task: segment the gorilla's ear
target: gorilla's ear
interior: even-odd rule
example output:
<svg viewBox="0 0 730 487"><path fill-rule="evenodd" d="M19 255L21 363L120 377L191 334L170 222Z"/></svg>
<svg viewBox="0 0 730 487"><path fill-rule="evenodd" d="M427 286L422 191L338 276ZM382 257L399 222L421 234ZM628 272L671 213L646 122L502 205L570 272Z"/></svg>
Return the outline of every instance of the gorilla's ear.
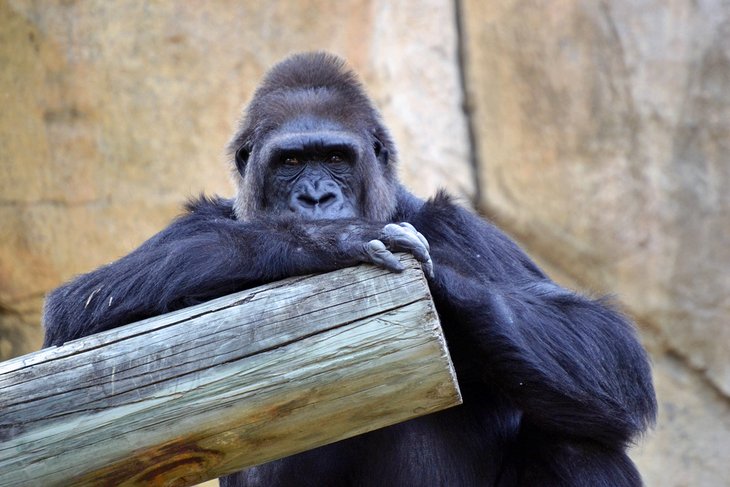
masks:
<svg viewBox="0 0 730 487"><path fill-rule="evenodd" d="M244 143L236 150L235 157L236 168L241 176L244 176L245 169L248 162L251 150L250 144Z"/></svg>
<svg viewBox="0 0 730 487"><path fill-rule="evenodd" d="M389 160L389 155L388 151L380 140L376 137L373 146L374 153L378 161L384 166L388 164Z"/></svg>

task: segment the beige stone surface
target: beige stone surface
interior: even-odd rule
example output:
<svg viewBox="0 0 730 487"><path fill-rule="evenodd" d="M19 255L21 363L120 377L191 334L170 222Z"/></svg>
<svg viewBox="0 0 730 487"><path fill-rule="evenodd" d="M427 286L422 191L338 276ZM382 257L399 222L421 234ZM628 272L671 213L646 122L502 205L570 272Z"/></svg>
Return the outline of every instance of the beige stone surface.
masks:
<svg viewBox="0 0 730 487"><path fill-rule="evenodd" d="M125 254L165 225L186 198L203 192L233 195L224 149L242 107L267 68L291 52L323 48L346 57L362 75L399 142L403 177L423 196L443 185L465 196L473 193L473 178L466 156L468 149L458 81L455 25L442 20L456 18L449 1L403 2L314 0L290 3L224 1L211 3L108 1L0 1L0 174L0 359L30 351L40 346L39 311L44 293L65 280ZM415 131L413 125L424 119L431 121Z"/></svg>
<svg viewBox="0 0 730 487"><path fill-rule="evenodd" d="M719 2L706 2L703 8L693 7L694 2L678 0L669 2L557 2L549 7L516 9L535 2L502 2L483 9L480 2L468 2L469 66L482 164L483 204L545 259L601 291L618 291L634 313L664 331L670 343L726 393L730 395L730 327L726 326L730 310L730 274L723 271L730 263L730 163L730 42L730 8Z"/></svg>
<svg viewBox="0 0 730 487"><path fill-rule="evenodd" d="M725 396L721 395L703 374L688 368L683 359L674 353L668 353L652 347L655 385L659 400L660 419L656 428L632 450L631 455L641 471L647 486L692 487L715 487L728 485L730 478L728 471L727 453L730 440L730 405Z"/></svg>
<svg viewBox="0 0 730 487"><path fill-rule="evenodd" d="M726 466L719 467L717 453L730 449L726 415L730 386L730 105L730 4L719 1L693 2L689 0L586 2L577 0L480 2L465 1L464 21L467 39L467 78L477 135L483 208L523 242L544 266L569 285L618 294L631 313L640 320L647 337L658 337L662 346L656 349L655 370L661 407L658 430L645 441L641 464L649 485L722 485L728 481Z"/></svg>

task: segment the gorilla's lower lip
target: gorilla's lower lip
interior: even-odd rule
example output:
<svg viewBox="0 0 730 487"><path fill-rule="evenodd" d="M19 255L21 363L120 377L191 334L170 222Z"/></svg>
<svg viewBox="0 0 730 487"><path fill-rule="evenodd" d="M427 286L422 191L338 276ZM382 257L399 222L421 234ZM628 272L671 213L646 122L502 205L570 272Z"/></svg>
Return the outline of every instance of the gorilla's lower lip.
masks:
<svg viewBox="0 0 730 487"><path fill-rule="evenodd" d="M316 205L311 208L304 208L293 206L288 206L289 214L298 216L298 217L309 220L338 219L353 218L358 216L352 208L345 206L344 207L332 208L327 207L323 208L319 205Z"/></svg>

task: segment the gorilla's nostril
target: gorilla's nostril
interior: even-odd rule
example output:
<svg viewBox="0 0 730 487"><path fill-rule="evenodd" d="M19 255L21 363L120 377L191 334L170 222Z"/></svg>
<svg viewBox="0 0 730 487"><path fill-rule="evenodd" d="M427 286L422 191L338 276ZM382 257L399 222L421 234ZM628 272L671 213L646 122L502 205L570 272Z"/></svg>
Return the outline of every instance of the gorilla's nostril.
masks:
<svg viewBox="0 0 730 487"><path fill-rule="evenodd" d="M319 202L318 200L306 194L302 194L297 197L297 198L302 205L307 206L316 206Z"/></svg>
<svg viewBox="0 0 730 487"><path fill-rule="evenodd" d="M321 195L301 194L297 196L297 199L300 204L305 207L313 207L318 205L325 206L336 200L336 196L333 192L328 192Z"/></svg>
<svg viewBox="0 0 730 487"><path fill-rule="evenodd" d="M330 192L331 193L326 193L320 197L318 203L321 205L325 205L331 202L336 198L335 194Z"/></svg>

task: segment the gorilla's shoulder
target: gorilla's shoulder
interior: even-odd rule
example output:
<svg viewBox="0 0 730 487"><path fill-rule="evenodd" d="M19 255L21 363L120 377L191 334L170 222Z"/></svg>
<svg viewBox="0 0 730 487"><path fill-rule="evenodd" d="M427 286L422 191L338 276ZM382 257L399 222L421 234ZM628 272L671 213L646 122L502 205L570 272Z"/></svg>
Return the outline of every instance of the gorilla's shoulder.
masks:
<svg viewBox="0 0 730 487"><path fill-rule="evenodd" d="M196 198L191 198L185 205L185 209L188 214L205 219L225 218L232 219L236 219L233 208L233 200L216 196L209 196L202 194Z"/></svg>
<svg viewBox="0 0 730 487"><path fill-rule="evenodd" d="M447 219L452 218L455 211L459 213L468 212L468 211L464 206L459 204L455 198L444 189L440 189L435 195L427 200L424 205L429 213L436 217L442 216Z"/></svg>

